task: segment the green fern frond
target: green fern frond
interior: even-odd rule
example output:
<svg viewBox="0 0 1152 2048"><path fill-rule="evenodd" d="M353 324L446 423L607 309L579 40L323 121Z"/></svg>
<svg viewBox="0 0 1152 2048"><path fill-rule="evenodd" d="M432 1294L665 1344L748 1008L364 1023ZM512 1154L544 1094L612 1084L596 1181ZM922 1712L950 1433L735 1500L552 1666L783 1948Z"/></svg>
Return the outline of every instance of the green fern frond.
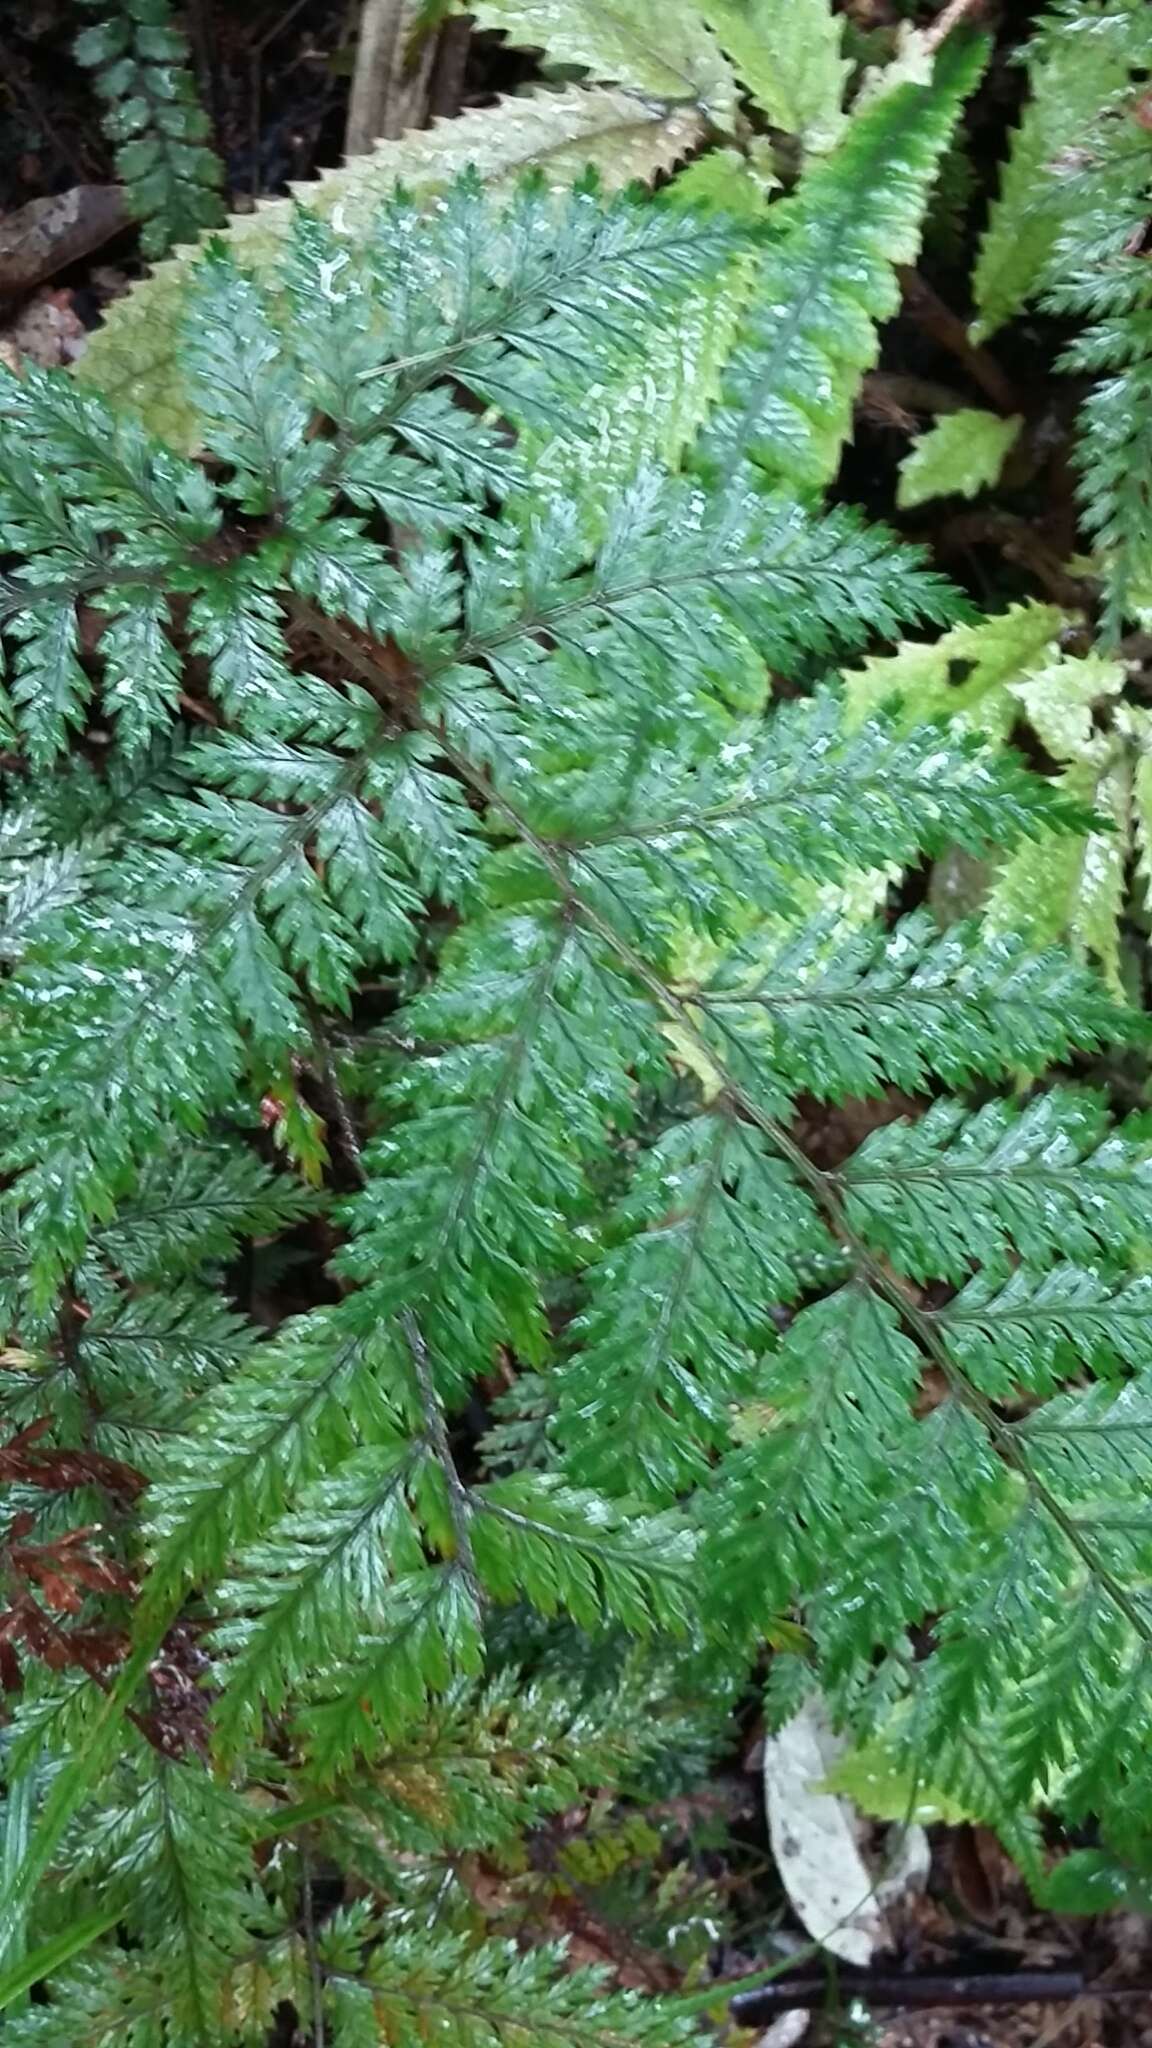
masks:
<svg viewBox="0 0 1152 2048"><path fill-rule="evenodd" d="M1071 1053L1105 1041L1115 1025L1115 1008L1104 992L1060 954L1031 952L1010 932L984 937L976 925L957 924L941 935L929 917L914 914L885 933L872 927L831 946L828 920L806 925L774 945L758 935L731 952L693 1000L703 1034L721 1052L755 1063L759 1075L773 1074L781 1091L798 1088L824 1100L874 1095L889 1087L920 1093L934 1076L956 1090L1007 1063L1023 1074L1039 1074Z"/></svg>
<svg viewBox="0 0 1152 2048"><path fill-rule="evenodd" d="M167 0L85 0L89 7L99 6L103 19L76 38L75 56L96 73L96 89L106 106L104 130L116 147L116 171L126 190L130 210L142 223L141 246L146 257L161 257L170 247L221 222L223 169L211 146L209 122L201 106L191 70L188 39L176 25Z"/></svg>
<svg viewBox="0 0 1152 2048"><path fill-rule="evenodd" d="M898 84L858 111L833 153L808 167L794 195L773 209L774 236L766 255L743 339L729 366L722 408L703 438L706 460L725 473L747 457L774 482L806 494L829 482L850 429L852 405L861 376L877 359L877 325L892 316L900 300L895 265L914 261L935 174L952 133L961 103L976 81L983 56L976 45L955 51L948 45L937 58L931 85Z"/></svg>
<svg viewBox="0 0 1152 2048"><path fill-rule="evenodd" d="M291 200L261 201L255 212L229 221L226 238L245 268L266 279L279 267L297 207L329 221L345 246L356 247L382 200L399 186L432 199L469 166L498 189L536 168L556 190L565 190L591 165L610 189L651 178L672 167L692 149L700 134L700 117L692 107L665 107L612 87L576 87L513 98L393 142L378 142L371 156L353 160L310 185L295 186ZM187 285L204 250L190 247L159 265L148 279L110 307L104 326L91 340L75 371L81 381L143 421L175 447L194 450L200 443L199 419L183 385L179 360Z"/></svg>
<svg viewBox="0 0 1152 2048"><path fill-rule="evenodd" d="M122 1901L126 1921L143 1935L166 1978L165 2003L171 2038L192 2043L218 2038L219 1987L235 1957L268 1925L267 1911L248 1879L253 1812L226 1787L217 1785L201 1768L146 1756L123 1770L122 1803L109 1802L87 1832L79 1875L94 1876Z"/></svg>
<svg viewBox="0 0 1152 2048"><path fill-rule="evenodd" d="M987 338L1042 290L1066 214L1073 182L1083 168L1085 139L1105 111L1120 100L1142 55L1142 8L1131 0L1106 0L1102 6L1084 4L1084 0L1063 0L1045 18L1027 54L1031 95L1016 133L974 269L973 290L978 316L976 335Z"/></svg>
<svg viewBox="0 0 1152 2048"><path fill-rule="evenodd" d="M406 1739L389 1744L369 1716L362 1716L361 1747L373 1758L373 1785L365 1790L361 1810L395 1842L432 1854L447 1841L459 1849L489 1849L495 1844L515 1842L521 1828L573 1806L587 1791L625 1790L638 1784L648 1763L686 1731L674 1712L662 1702L654 1680L628 1672L612 1694L574 1689L570 1679L543 1676L529 1684L518 1669L508 1669L480 1689L456 1685ZM331 1758L316 1761L322 1775L331 1776Z"/></svg>
<svg viewBox="0 0 1152 2048"><path fill-rule="evenodd" d="M981 1276L971 1282L938 1315L938 1325L969 1380L992 1398L1001 1398L1014 1386L1045 1395L1057 1392L1073 1370L1085 1364L1099 1377L1113 1377L1126 1368L1138 1373L1148 1370L1148 1280L1142 1274L1111 1280L1097 1268L1058 1265L1043 1273L1020 1267L1001 1283Z"/></svg>
<svg viewBox="0 0 1152 2048"><path fill-rule="evenodd" d="M546 1945L524 1954L512 1944L491 1942L471 1948L461 1939L444 1939L433 1947L399 1931L374 1946L363 1984L345 1989L337 2020L362 2036L366 2028L386 2029L402 2048L414 2048L430 2022L462 2048L513 2048L537 2031L556 2043L589 2048L669 2048L669 2044L691 2044L702 2039L692 2018L677 2012L675 2001L609 1990L603 1972L592 1969L566 1970L564 1949ZM325 1939L324 1953L340 1952L341 1921L338 1915Z"/></svg>
<svg viewBox="0 0 1152 2048"><path fill-rule="evenodd" d="M994 1266L1006 1238L1024 1258L1040 1263L1058 1253L1077 1259L1120 1258L1134 1250L1146 1226L1145 1200L1152 1201L1152 1172L1139 1139L1131 1145L1115 1134L1098 1099L1070 1091L1053 1091L1018 1110L997 1101L969 1116L955 1104L935 1104L917 1124L892 1123L871 1135L842 1170L847 1216L865 1238L917 1279L942 1278L960 1282L974 1258Z"/></svg>
<svg viewBox="0 0 1152 2048"><path fill-rule="evenodd" d="M765 1305L788 1300L797 1293L803 1264L825 1248L821 1226L809 1198L758 1139L722 1104L712 1114L672 1127L637 1164L627 1195L607 1222L604 1249L586 1282L589 1301L569 1332L575 1356L559 1380L553 1429L575 1473L611 1490L668 1499L706 1477L709 1452L727 1441L731 1403L751 1391L758 1353L771 1326ZM738 1291L730 1278L737 1270L746 1276Z"/></svg>
<svg viewBox="0 0 1152 2048"><path fill-rule="evenodd" d="M54 1978L13 2020L16 2042L228 2043L262 2038L287 2005L313 2033L514 2048L537 2033L608 2046L694 2038L686 2008L616 1992L521 1938L546 1882L523 1838L559 1810L682 1782L689 1765L658 1747L700 1692L731 1701L766 1641L780 1644L772 1710L818 1683L842 1722L986 1817L1037 1871L1036 1803L1103 1815L1111 1841L1146 1747L1148 1373L1142 1259L1152 1219L1147 1125L1047 1072L1141 1035L1085 969L1001 931L874 913L890 881L957 846L984 862L1104 835L1074 771L1117 745L1143 820L1147 736L1117 663L1068 651L1063 612L1029 605L978 623L918 553L850 512L805 502L835 460L847 404L973 60L949 56L926 87L919 40L865 96L833 154L772 212L523 187L495 201L475 175L385 204L355 230L304 213L263 277L222 247L197 257L182 318L207 463L189 461L70 381L29 377L0 398L3 629L15 652L54 631L73 661L52 701L16 683L0 861L5 955L0 1253L13 1514L3 1677L20 1664L11 1769L36 1768L36 1806L0 1908ZM829 409L770 416L767 491L742 451L723 477L712 391L749 276L749 326L779 354L781 315ZM636 387L652 355L655 419L571 502L531 477L534 451L577 448ZM1066 774L1039 777L1001 743L1026 718ZM902 164L870 232L846 179ZM865 279L845 347L831 339L844 261ZM513 1870L497 1904L464 1881L486 1855ZM816 237L816 191L836 195L837 242ZM847 696L811 686L832 664L856 662ZM68 1913L94 1952L51 1948ZM694 325L677 349L658 345L684 305ZM1000 1791L974 1780L994 1756L1009 1760Z"/></svg>

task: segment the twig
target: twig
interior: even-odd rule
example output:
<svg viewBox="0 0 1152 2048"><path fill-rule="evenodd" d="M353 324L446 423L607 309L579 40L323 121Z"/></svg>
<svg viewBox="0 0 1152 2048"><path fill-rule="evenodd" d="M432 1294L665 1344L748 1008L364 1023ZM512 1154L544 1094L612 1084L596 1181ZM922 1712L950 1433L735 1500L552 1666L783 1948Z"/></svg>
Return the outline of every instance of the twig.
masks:
<svg viewBox="0 0 1152 2048"><path fill-rule="evenodd" d="M1110 1984L1100 1980L1094 1984L1078 1971L1052 1972L1033 1971L926 1976L839 1971L835 1983L842 1999L858 1999L873 2007L893 2009L921 2009L1075 2001L1083 1997L1144 2000L1152 1995L1152 1984ZM826 1977L782 1978L759 1989L732 1998L731 2013L737 2025L748 2027L764 2024L784 2010L821 2010L829 2003L829 1982Z"/></svg>
<svg viewBox="0 0 1152 2048"><path fill-rule="evenodd" d="M1063 559L1030 521L1006 510L993 509L963 513L945 522L935 535L936 549L944 556L960 554L976 546L992 546L1007 560L1030 572L1054 603L1076 611L1091 603L1093 592L1090 582L1072 575Z"/></svg>
<svg viewBox="0 0 1152 2048"><path fill-rule="evenodd" d="M323 2003L323 1979L316 1937L312 1880L311 1860L306 1842L301 1844L302 1886L302 1902L305 1943L309 1968L311 1988L313 2048L325 2048L325 2029Z"/></svg>
<svg viewBox="0 0 1152 2048"><path fill-rule="evenodd" d="M915 432L920 417L953 412L964 408L967 401L958 391L930 379L901 373L869 372L864 375L856 409L862 417L877 425L895 427L904 432Z"/></svg>
<svg viewBox="0 0 1152 2048"><path fill-rule="evenodd" d="M900 272L905 305L913 320L933 340L956 359L997 409L1007 415L1025 412L1026 408L1008 376L986 349L972 342L965 322L946 305L914 268L904 267Z"/></svg>
<svg viewBox="0 0 1152 2048"><path fill-rule="evenodd" d="M360 1145L351 1111L334 1061L331 1043L321 1014L316 1006L309 1001L308 1008L314 1046L332 1120L338 1132L349 1173L360 1188L366 1185Z"/></svg>
<svg viewBox="0 0 1152 2048"><path fill-rule="evenodd" d="M472 1506L454 1460L445 1425L443 1407L433 1382L426 1342L415 1315L411 1309L401 1311L400 1319L410 1351L423 1414L427 1440L439 1463L444 1477L450 1519L456 1546L456 1562L477 1610L484 1604L476 1566L471 1535Z"/></svg>
<svg viewBox="0 0 1152 2048"><path fill-rule="evenodd" d="M984 0L950 0L942 12L924 33L923 46L930 53L935 52L951 32L970 15L978 11L984 4Z"/></svg>

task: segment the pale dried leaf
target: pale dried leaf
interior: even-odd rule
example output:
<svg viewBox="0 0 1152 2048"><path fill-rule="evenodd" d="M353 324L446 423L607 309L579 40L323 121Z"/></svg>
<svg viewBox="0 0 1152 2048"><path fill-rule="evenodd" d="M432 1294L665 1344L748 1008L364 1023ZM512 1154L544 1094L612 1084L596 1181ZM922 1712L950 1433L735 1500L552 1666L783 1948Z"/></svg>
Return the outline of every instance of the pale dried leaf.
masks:
<svg viewBox="0 0 1152 2048"><path fill-rule="evenodd" d="M821 1697L814 1693L795 1716L765 1742L764 1781L770 1839L780 1876L793 1908L808 1933L842 1961L864 1968L885 1938L883 1918L875 1896L875 1886L857 1845L853 1809L848 1802L820 1789L842 1746L831 1729Z"/></svg>

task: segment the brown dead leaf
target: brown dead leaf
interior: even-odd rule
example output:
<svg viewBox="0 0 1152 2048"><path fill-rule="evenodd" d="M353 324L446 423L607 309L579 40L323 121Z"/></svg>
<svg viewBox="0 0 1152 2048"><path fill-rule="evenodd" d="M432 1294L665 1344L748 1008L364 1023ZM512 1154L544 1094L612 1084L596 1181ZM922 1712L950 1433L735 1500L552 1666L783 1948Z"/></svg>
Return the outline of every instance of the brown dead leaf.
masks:
<svg viewBox="0 0 1152 2048"><path fill-rule="evenodd" d="M87 345L87 330L74 309L70 291L45 290L32 299L15 320L0 335L0 352L8 366L19 374L21 364L28 360L44 368L60 367L78 359Z"/></svg>

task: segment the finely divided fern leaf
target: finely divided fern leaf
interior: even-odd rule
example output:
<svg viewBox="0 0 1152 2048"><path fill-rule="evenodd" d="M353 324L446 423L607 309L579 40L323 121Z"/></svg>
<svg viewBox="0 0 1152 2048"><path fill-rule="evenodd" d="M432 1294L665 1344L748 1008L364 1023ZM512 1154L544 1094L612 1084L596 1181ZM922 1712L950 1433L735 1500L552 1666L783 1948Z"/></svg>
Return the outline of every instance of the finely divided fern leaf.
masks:
<svg viewBox="0 0 1152 2048"><path fill-rule="evenodd" d="M695 103L713 119L729 127L734 111L736 82L694 0L677 0L658 18L642 0L480 0L469 10L482 28L503 31L512 41L546 49L553 61L585 68L596 78L610 80L654 100Z"/></svg>
<svg viewBox="0 0 1152 2048"><path fill-rule="evenodd" d="M725 472L747 457L773 481L807 493L829 482L850 429L851 408L860 376L876 360L878 324L892 316L900 300L895 265L914 261L929 191L961 105L979 73L981 52L974 46L941 52L930 85L900 84L862 108L831 155L808 168L795 194L772 211L774 228L743 338L729 366L722 407L702 440L706 460Z"/></svg>
<svg viewBox="0 0 1152 2048"><path fill-rule="evenodd" d="M609 188L651 178L675 165L700 138L700 118L694 107L665 107L614 88L570 86L561 92L528 94L393 142L379 142L370 156L352 160L309 185L296 185L291 200L262 200L254 213L230 219L226 238L246 267L265 277L276 272L298 206L331 222L345 249L356 246L384 197L398 186L419 194L436 195L469 166L499 188L536 168L556 189L566 189L592 165ZM104 326L93 336L75 372L82 382L137 416L174 446L194 450L199 444L199 421L179 371L180 338L188 282L204 251L200 245L177 252L109 310Z"/></svg>
<svg viewBox="0 0 1152 2048"><path fill-rule="evenodd" d="M1038 1799L1116 1814L1093 1731L1123 1726L1122 1775L1146 1786L1147 1404L1141 1249L1152 1226L1148 1129L1072 1079L1045 1092L1044 1069L1134 1034L1129 1017L1079 964L966 923L940 934L924 914L866 924L889 876L958 845L985 861L1098 823L1000 743L1019 712L1072 751L1093 747L1116 665L1065 651L1050 607L958 627L963 604L917 553L849 512L814 507L973 60L965 56L866 101L831 156L765 221L530 183L495 201L471 173L426 202L395 192L358 232L304 214L263 276L214 246L180 288L202 466L70 383L32 377L0 400L13 803L0 831L5 978L0 1289L6 1323L4 1460L14 1479L3 1677L19 1666L14 1769L46 1759L44 1807L0 1903L41 1944L72 1914L98 1945L9 2022L16 2045L261 2037L287 2004L316 2035L513 2048L536 2033L610 2048L694 2038L690 2014L484 1934L466 1873L595 1778L608 1692L636 1723L643 1700L741 1684L744 1652L786 1638L858 1736L930 1744L941 1786L1025 1845ZM666 416L577 503L534 490L529 457L607 419L683 299L731 318L734 268L759 280L719 411L716 356L689 345L682 393L658 363ZM872 661L843 697L812 679L927 624L944 638ZM868 226L855 182L894 164L899 175ZM984 1752L1009 1760L999 1801L971 1785ZM334 1908L319 1881L333 1866L353 1881ZM116 1901L116 1929L85 1919L98 1894Z"/></svg>
<svg viewBox="0 0 1152 2048"><path fill-rule="evenodd" d="M1017 130L975 266L972 285L978 313L977 334L987 337L1041 290L1058 240L1077 172L1083 168L1086 135L1121 96L1141 55L1141 7L1132 0L1106 0L1102 7L1084 5L1082 0L1065 0L1047 15L1028 53L1030 96Z"/></svg>
<svg viewBox="0 0 1152 2048"><path fill-rule="evenodd" d="M846 122L841 106L850 62L841 55L843 24L833 13L829 0L703 0L702 12L755 100L774 127L799 137L810 152L824 153L836 144Z"/></svg>
<svg viewBox="0 0 1152 2048"><path fill-rule="evenodd" d="M116 147L116 170L125 187L131 212L142 222L141 247L148 257L162 256L171 246L219 223L224 216L220 193L224 173L209 141L209 123L200 103L191 69L189 43L173 19L168 0L99 0L101 20L78 36L74 52L79 61L96 72L96 89L106 104L104 129Z"/></svg>

